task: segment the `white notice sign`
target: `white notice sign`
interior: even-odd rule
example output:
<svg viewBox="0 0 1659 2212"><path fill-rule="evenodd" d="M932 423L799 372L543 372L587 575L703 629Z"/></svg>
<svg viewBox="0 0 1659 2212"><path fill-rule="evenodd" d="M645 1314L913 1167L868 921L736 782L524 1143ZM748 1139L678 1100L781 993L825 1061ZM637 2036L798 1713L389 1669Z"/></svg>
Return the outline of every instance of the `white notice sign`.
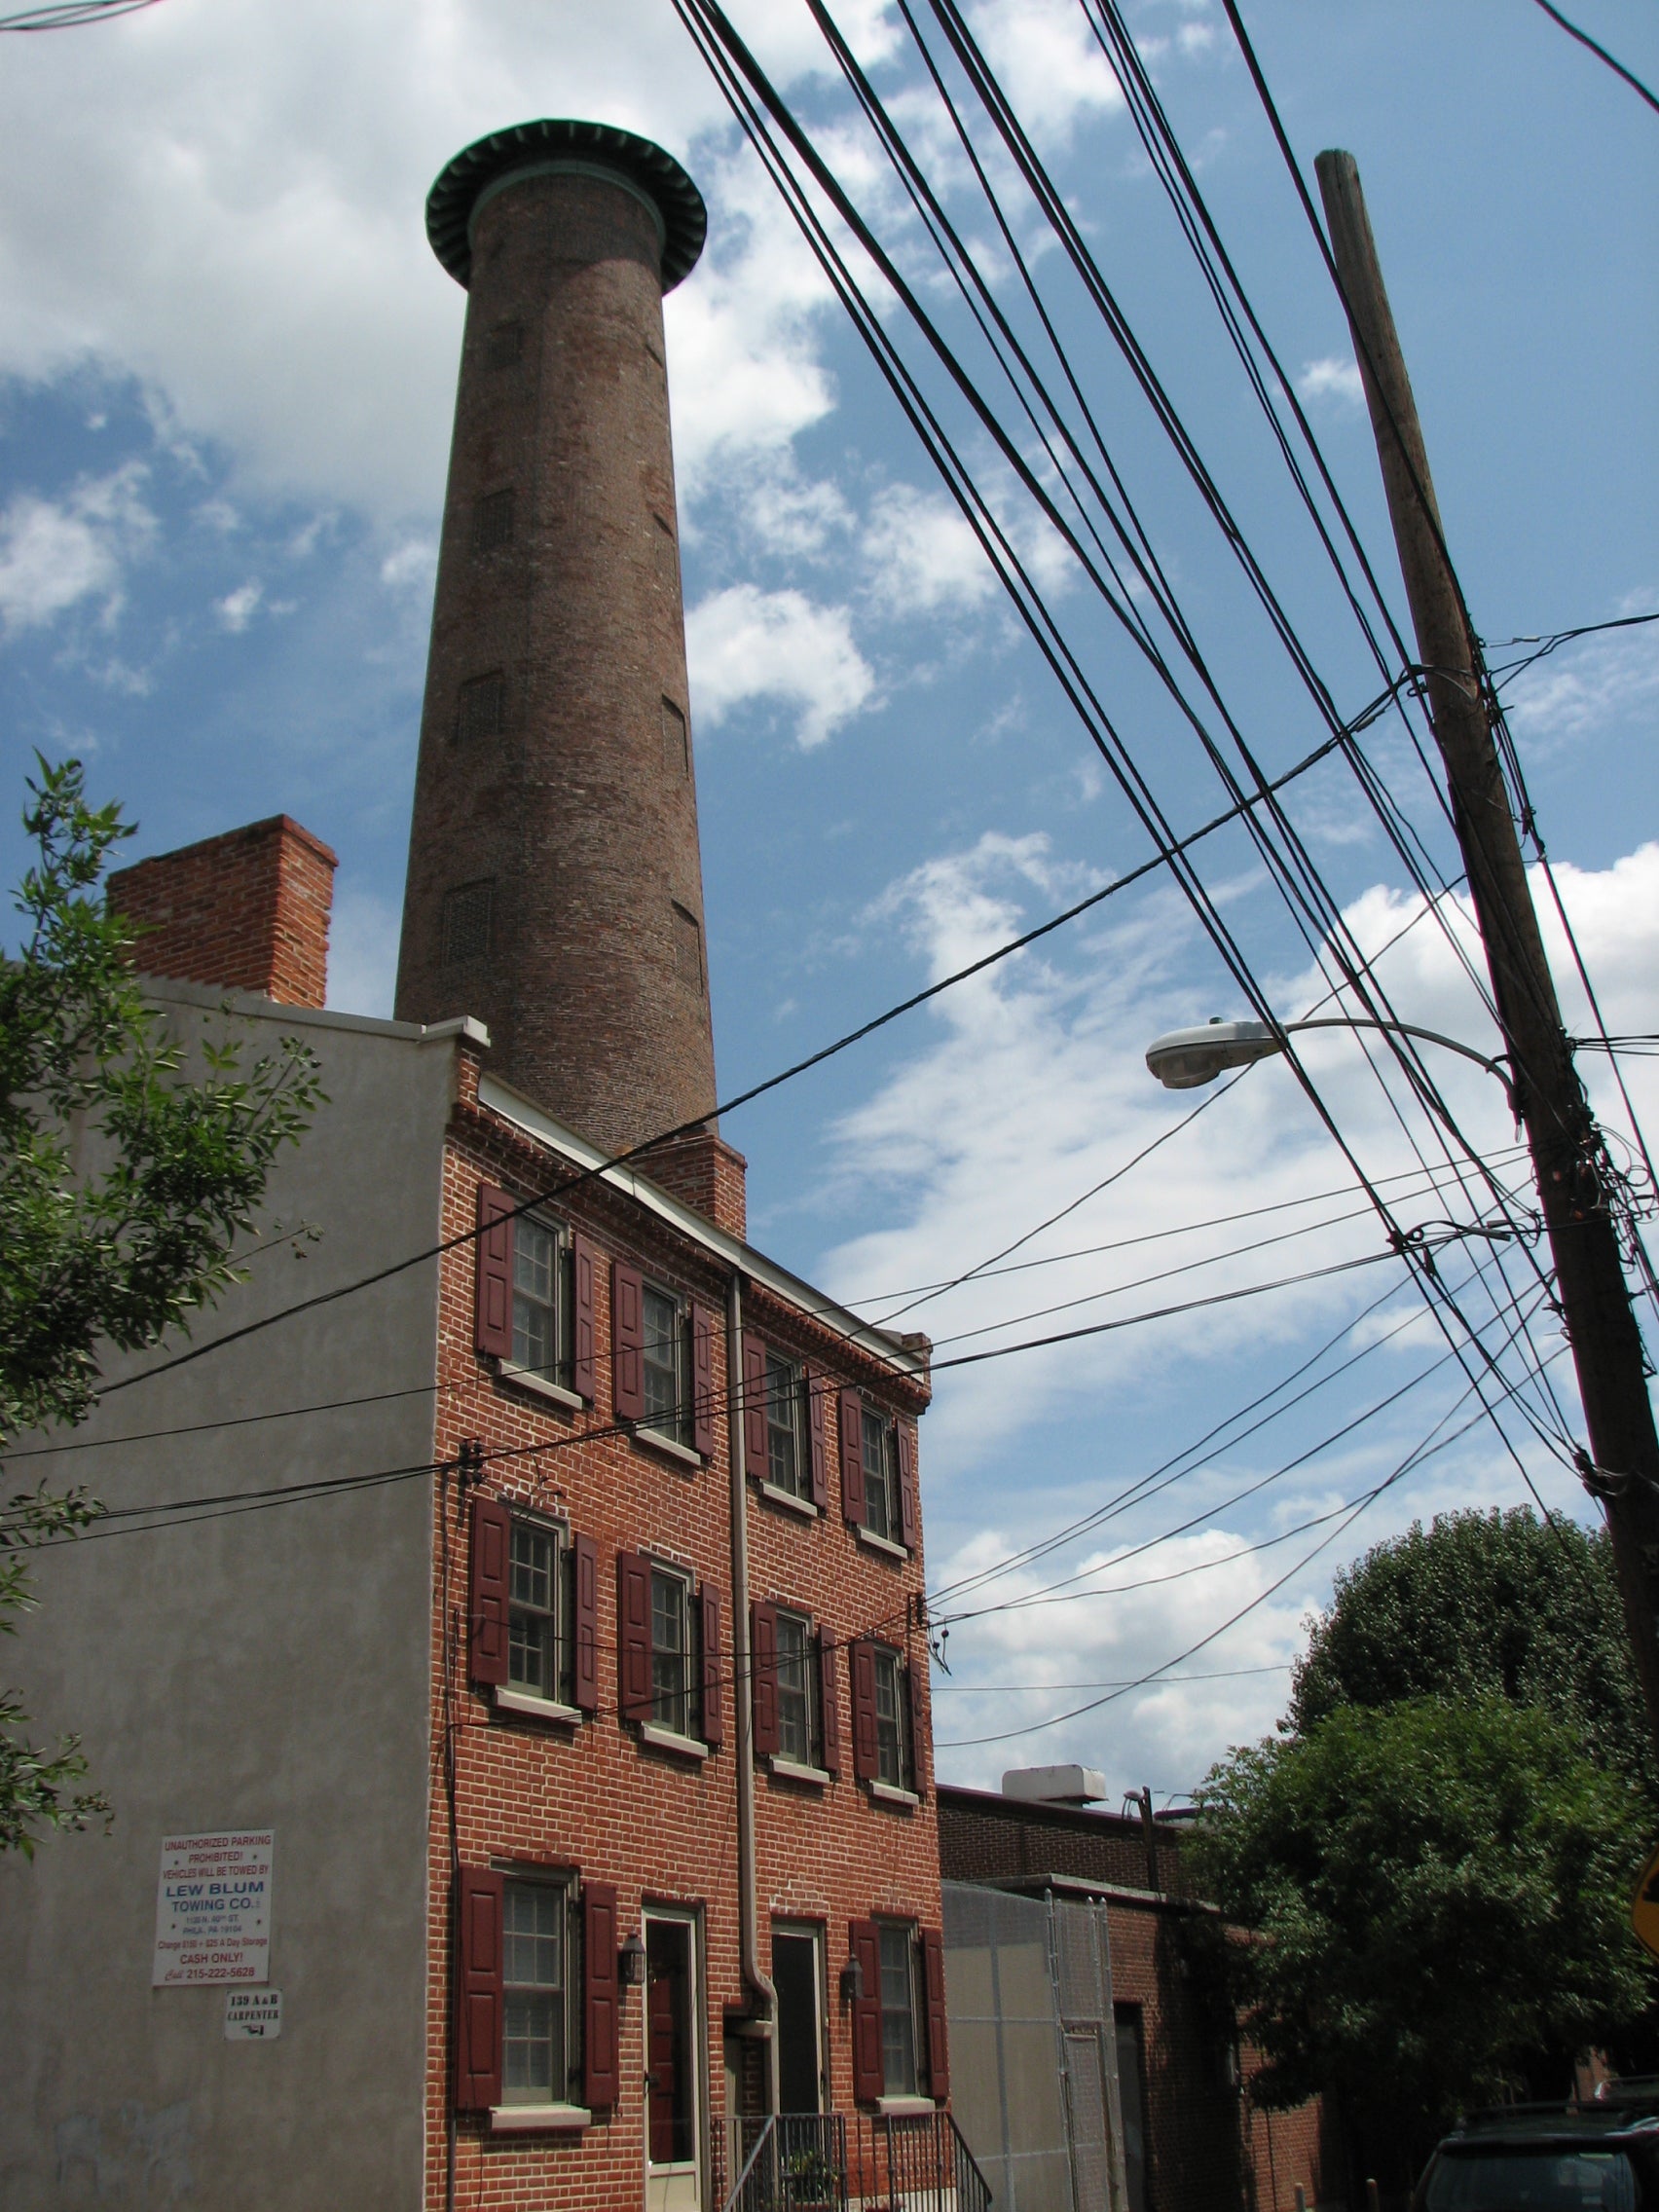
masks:
<svg viewBox="0 0 1659 2212"><path fill-rule="evenodd" d="M174 1836L163 1840L158 1899L152 1985L158 1987L238 1982L262 1984L268 1980L274 1847L274 1830Z"/></svg>
<svg viewBox="0 0 1659 2212"><path fill-rule="evenodd" d="M233 1989L227 1991L224 2029L224 2040L274 2040L279 2036L281 2027L281 1991L267 1989Z"/></svg>

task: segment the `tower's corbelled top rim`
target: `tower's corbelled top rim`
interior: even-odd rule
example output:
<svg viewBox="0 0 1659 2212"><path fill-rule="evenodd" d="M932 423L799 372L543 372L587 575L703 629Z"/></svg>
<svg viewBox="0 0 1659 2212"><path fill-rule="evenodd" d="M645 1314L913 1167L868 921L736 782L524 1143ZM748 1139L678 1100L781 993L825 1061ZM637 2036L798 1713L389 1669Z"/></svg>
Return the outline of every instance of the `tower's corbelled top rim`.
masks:
<svg viewBox="0 0 1659 2212"><path fill-rule="evenodd" d="M697 263L706 236L708 215L700 192L681 165L655 143L613 126L582 121L542 119L506 128L474 142L447 164L432 187L426 203L426 234L439 262L464 288L469 282L471 268L470 219L482 195L517 171L569 165L572 170L609 171L644 195L657 210L663 226L662 287L665 293L683 279Z"/></svg>

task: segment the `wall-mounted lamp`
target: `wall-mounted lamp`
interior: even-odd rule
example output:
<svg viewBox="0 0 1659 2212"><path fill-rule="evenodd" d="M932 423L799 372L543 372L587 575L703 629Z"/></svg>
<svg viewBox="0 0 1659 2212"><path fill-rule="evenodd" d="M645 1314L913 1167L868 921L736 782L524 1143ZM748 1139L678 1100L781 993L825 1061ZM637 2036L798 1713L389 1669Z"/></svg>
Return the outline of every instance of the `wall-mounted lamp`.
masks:
<svg viewBox="0 0 1659 2212"><path fill-rule="evenodd" d="M646 1949L640 1934L636 1929L619 1947L617 1958L617 1976L619 1986L623 1988L639 1986L644 1983L645 1972Z"/></svg>
<svg viewBox="0 0 1659 2212"><path fill-rule="evenodd" d="M851 1956L845 1963L839 1975L839 1988L842 2001L849 2005L861 2001L865 1996L864 1975L862 1963L857 1956Z"/></svg>

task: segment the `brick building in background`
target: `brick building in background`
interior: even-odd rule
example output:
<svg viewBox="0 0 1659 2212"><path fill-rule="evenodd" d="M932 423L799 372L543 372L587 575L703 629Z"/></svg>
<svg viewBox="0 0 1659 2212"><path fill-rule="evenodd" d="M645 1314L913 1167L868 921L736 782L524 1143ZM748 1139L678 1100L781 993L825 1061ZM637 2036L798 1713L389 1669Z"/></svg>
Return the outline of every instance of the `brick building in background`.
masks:
<svg viewBox="0 0 1659 2212"><path fill-rule="evenodd" d="M1197 1891L1182 1861L1182 1820L1154 1814L1147 1794L1136 1818L1096 1809L1105 1782L1089 1769L1066 1767L1011 1772L1001 1794L941 1785L938 1794L950 2022L957 2063L957 2118L1006 2212L1293 2212L1350 2200L1342 2144L1322 2099L1284 2114L1256 2109L1246 2093L1254 2062L1217 1971L1218 1915Z"/></svg>
<svg viewBox="0 0 1659 2212"><path fill-rule="evenodd" d="M313 1046L328 1098L304 1145L277 1167L249 1277L195 1334L212 1356L111 1363L124 1384L52 1471L90 1482L120 1518L41 1562L42 1607L18 1654L25 1703L44 1728L76 1727L117 1810L114 1833L55 1839L31 1866L0 1865L0 2198L18 2209L105 2198L364 2208L719 2206L770 2114L792 2113L787 2156L846 2170L856 2201L893 2198L892 2159L966 2212L983 2199L951 2121L915 1425L929 1399L927 1343L871 1328L747 1245L742 1160L718 1133L660 304L701 245L702 203L661 150L599 126L540 123L484 139L444 170L427 208L434 248L470 292L416 793L396 1021L321 1012L330 854L283 817L123 871L111 896L149 929L138 957L173 1031L191 1045L236 1019ZM252 1934L201 1939L184 1914L258 1904ZM241 1853L240 1886L157 1875ZM223 1982L266 1993L257 2036ZM610 1163L666 1128L673 1142Z"/></svg>

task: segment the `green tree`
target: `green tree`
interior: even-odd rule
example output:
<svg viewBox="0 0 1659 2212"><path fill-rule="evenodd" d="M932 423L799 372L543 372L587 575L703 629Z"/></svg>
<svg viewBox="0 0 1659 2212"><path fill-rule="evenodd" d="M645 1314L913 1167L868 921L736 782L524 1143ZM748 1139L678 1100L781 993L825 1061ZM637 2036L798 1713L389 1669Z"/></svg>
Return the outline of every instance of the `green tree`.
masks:
<svg viewBox="0 0 1659 2212"><path fill-rule="evenodd" d="M95 1403L101 1352L148 1347L240 1277L234 1246L254 1222L276 1155L302 1135L321 1095L314 1056L294 1038L251 1061L230 1016L209 1036L180 1037L143 995L132 968L133 929L109 909L99 888L110 851L132 832L115 805L90 806L80 762L41 765L23 820L37 854L15 898L23 924L18 956L0 962L0 1453L22 1431L80 1422ZM74 1736L44 1749L28 1744L18 1696L0 1691L0 1850L31 1851L39 1828L83 1826L107 1806L98 1792L76 1789L88 1771ZM0 1511L0 1631L11 1634L31 1604L28 1552L81 1530L102 1510L83 1492L55 1496L44 1488L16 1494Z"/></svg>
<svg viewBox="0 0 1659 2212"><path fill-rule="evenodd" d="M1294 1677L1289 1726L1303 1736L1344 1706L1379 1707L1420 1695L1462 1700L1493 1694L1550 1711L1576 1732L1586 1752L1615 1773L1653 1778L1643 1710L1627 1642L1608 1537L1559 1520L1548 1526L1528 1508L1451 1513L1376 1546L1337 1576L1331 1605L1312 1625L1309 1649Z"/></svg>
<svg viewBox="0 0 1659 2212"><path fill-rule="evenodd" d="M1311 1729L1236 1751L1205 1781L1193 1845L1197 1870L1228 1920L1249 1933L1227 1945L1235 1997L1266 2065L1252 2091L1260 2102L1281 2108L1333 2089L1372 2174L1406 2188L1454 2113L1546 2079L1559 2090L1576 2050L1610 2039L1640 2016L1652 2000L1651 1974L1626 1922L1629 1890L1645 1852L1646 1795L1586 1755L1574 1729L1548 1712L1489 1693L1456 1703L1430 1698L1331 1709Z"/></svg>

